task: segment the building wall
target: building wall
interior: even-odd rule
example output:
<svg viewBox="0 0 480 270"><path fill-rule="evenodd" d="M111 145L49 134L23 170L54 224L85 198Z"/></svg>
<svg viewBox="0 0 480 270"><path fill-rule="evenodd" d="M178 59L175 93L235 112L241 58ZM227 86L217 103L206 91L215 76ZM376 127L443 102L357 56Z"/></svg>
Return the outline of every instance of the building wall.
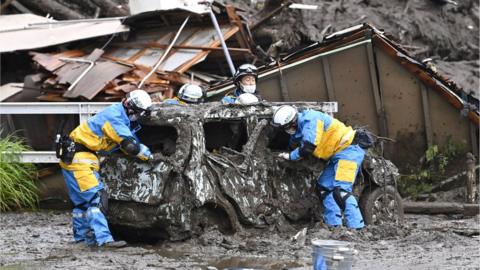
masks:
<svg viewBox="0 0 480 270"><path fill-rule="evenodd" d="M357 125L366 126L377 134L381 134L379 117L377 113L373 91L372 79L377 84L381 103L384 109L387 136L395 140L395 143L388 143L386 149L386 156L401 167L405 168L407 164L417 164L428 147L426 136L425 119L422 100L422 82L396 62L380 49L373 47L376 65L376 69L369 62L366 44L362 44L336 53L323 56L286 68L282 71L284 80L291 101L329 101L329 94L327 88L327 78L324 67L328 64L332 85L330 93L338 103L339 112L335 116L350 125ZM427 88L428 113L433 139L432 143L444 146L449 137L466 151L472 151L470 135L470 124L467 118L460 116L460 112L443 99L436 91ZM279 72L266 76L260 76L258 88L265 99L273 101L283 101L281 91L280 77ZM326 60L326 64L322 63L322 59Z"/></svg>

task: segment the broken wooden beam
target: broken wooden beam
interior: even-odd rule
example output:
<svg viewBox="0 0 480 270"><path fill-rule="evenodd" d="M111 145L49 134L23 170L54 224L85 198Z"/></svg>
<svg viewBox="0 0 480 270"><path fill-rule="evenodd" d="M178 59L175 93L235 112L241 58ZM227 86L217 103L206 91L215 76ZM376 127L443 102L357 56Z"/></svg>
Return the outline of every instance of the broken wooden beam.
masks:
<svg viewBox="0 0 480 270"><path fill-rule="evenodd" d="M474 216L480 214L480 204L467 204L447 202L407 202L403 202L403 204L405 213L420 214L462 214L465 216Z"/></svg>

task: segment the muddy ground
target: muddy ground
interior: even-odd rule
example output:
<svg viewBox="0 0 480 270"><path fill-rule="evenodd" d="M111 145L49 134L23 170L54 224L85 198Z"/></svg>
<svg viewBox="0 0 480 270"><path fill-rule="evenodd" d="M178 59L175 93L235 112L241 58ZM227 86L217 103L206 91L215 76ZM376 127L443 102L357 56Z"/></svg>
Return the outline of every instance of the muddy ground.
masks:
<svg viewBox="0 0 480 270"><path fill-rule="evenodd" d="M247 230L233 235L223 235L214 229L197 238L182 242L158 243L154 245L133 243L128 247L115 250L103 250L73 243L70 231L70 212L44 210L39 212L20 212L1 214L0 219L0 269L206 269L210 266L220 269L239 267L248 267L258 269L289 269L294 268L311 269L311 239L335 239L353 242L359 252L354 263L353 269L480 269L480 251L478 217L464 219L460 217L407 215L405 226L371 226L362 232L344 230L330 231L319 223L309 226L304 243L294 243L290 238L296 233L290 232L280 234L272 232L267 236L264 231Z"/></svg>

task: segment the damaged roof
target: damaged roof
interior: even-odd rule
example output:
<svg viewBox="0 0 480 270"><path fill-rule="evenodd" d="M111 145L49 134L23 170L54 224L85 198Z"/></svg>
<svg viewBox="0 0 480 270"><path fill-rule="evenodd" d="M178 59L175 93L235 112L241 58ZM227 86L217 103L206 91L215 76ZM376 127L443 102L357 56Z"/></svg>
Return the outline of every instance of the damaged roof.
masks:
<svg viewBox="0 0 480 270"><path fill-rule="evenodd" d="M30 14L19 14L17 15L4 15L0 16L0 53L22 50L36 49L69 42L129 31L129 27L122 24L122 17L116 18L91 19L83 20L59 21Z"/></svg>
<svg viewBox="0 0 480 270"><path fill-rule="evenodd" d="M57 53L49 53L29 52L33 57L33 61L40 67L39 72L46 74L39 83L44 95L38 98L52 101L65 98L77 98L111 100L121 99L128 92L134 90L141 80L147 75L160 59L165 58L154 74L147 81L143 89L150 93L157 93L160 100L171 97L175 89L182 84L189 82L202 85L206 85L219 77L200 71L189 70L195 65L205 60L212 52L216 52L215 57L219 57L219 52L223 54L220 41L210 17L191 12L185 9L173 8L175 9L146 11L127 18L123 21L131 30L127 41L119 38L110 42L105 50L94 49L98 44L93 43L83 48ZM240 20L233 7L225 6L215 2L212 7L217 13L219 27L224 39L229 42L229 50L238 57L252 55L250 48L251 38L246 29L246 22ZM179 24L188 17L189 21L180 33L178 38L168 54L163 57L179 28Z"/></svg>

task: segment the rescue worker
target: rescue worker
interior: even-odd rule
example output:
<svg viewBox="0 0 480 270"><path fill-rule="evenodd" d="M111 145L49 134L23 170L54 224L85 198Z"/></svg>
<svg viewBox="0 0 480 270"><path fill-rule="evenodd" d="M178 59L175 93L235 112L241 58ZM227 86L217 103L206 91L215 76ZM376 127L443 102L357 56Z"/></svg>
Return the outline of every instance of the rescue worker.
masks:
<svg viewBox="0 0 480 270"><path fill-rule="evenodd" d="M299 144L293 151L278 154L280 158L294 161L312 155L317 158L329 161L317 182L324 208L324 221L328 227L342 226L342 212L344 213L347 228L361 229L365 225L356 199L352 194L352 187L365 155L365 150L356 143L356 131L331 116L315 110L306 110L299 112L293 106L283 105L274 112L272 124L283 129L287 133L291 135L291 141Z"/></svg>
<svg viewBox="0 0 480 270"><path fill-rule="evenodd" d="M233 104L241 94L246 93L256 95L256 85L258 77L257 69L254 65L250 64L242 64L235 73L233 79L234 85L235 83L236 88L233 93L229 93L221 99L222 103L227 104Z"/></svg>
<svg viewBox="0 0 480 270"><path fill-rule="evenodd" d="M150 159L152 155L148 147L142 144L132 130L131 122L148 113L152 102L149 95L144 90L135 90L127 94L126 98L120 103L112 105L82 123L71 132L67 138L70 149L64 148L60 163L69 193L70 198L74 205L72 225L75 242L85 242L89 245L112 247L121 247L127 244L123 241L114 241L110 232L107 221L101 209L107 201L104 191L104 185L100 179L99 173L99 160L96 153L102 151L106 152L113 151L118 145L124 153L135 156L144 161Z"/></svg>
<svg viewBox="0 0 480 270"><path fill-rule="evenodd" d="M205 94L204 91L200 86L192 84L184 84L179 90L177 96L173 98L164 100L163 103L166 104L174 104L178 105L193 104L198 104L203 102Z"/></svg>

